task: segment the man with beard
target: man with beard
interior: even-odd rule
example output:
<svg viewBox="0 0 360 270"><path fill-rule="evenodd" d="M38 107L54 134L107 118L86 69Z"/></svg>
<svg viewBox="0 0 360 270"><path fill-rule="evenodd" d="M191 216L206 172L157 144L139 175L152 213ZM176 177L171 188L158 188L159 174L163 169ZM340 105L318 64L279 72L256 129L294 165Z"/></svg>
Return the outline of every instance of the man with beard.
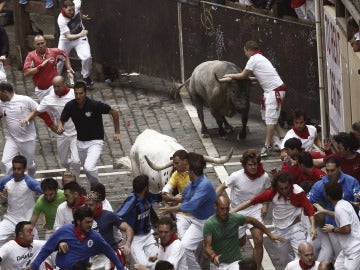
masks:
<svg viewBox="0 0 360 270"><path fill-rule="evenodd" d="M104 240L102 236L91 229L93 224L93 212L86 206L77 209L74 214L74 224L68 224L63 226L56 231L54 233L48 240L43 247L35 260L26 270L38 270L40 265L48 255L57 250L58 252L56 258L56 269L71 269L74 264L80 261L88 261L90 257L99 254L105 254L112 262L118 270L123 270L124 267L108 243Z"/></svg>
<svg viewBox="0 0 360 270"><path fill-rule="evenodd" d="M130 225L134 232L134 235L131 247L131 255L135 262L150 268L155 264L147 259L150 257L155 256L158 252L158 248L156 240L154 237L150 222L150 214L153 202L161 202L162 198L160 194L149 192L149 177L145 175L139 175L133 179L133 191L126 199L116 214Z"/></svg>
<svg viewBox="0 0 360 270"><path fill-rule="evenodd" d="M103 203L100 194L91 190L85 197L85 205L94 212L94 217L93 230L101 234L105 240L113 249L119 259L123 260L123 264L125 264L125 257L122 252L118 247L117 242L114 236L114 227L121 230L126 232L126 242L122 249L126 253L124 254L129 254L131 250L131 243L133 238L134 232L132 228L125 222L117 216L114 212L103 209ZM102 254L92 257L91 261L93 268L98 268L105 267L105 269L110 269L110 261Z"/></svg>
<svg viewBox="0 0 360 270"><path fill-rule="evenodd" d="M83 194L81 194L81 189L78 183L76 182L71 182L69 183L64 185L64 189L65 201L58 206L55 219L54 226L54 230L58 229L62 226L66 224L71 224L73 221L73 215L74 211L84 205L85 201L85 198Z"/></svg>
<svg viewBox="0 0 360 270"><path fill-rule="evenodd" d="M35 204L32 216L30 220L31 224L35 227L36 224L40 215L40 214L44 214L45 218L45 224L43 225L46 229L45 236L45 240L47 240L53 232L54 223L57 209L60 204L64 202L65 198L63 190L58 188L58 183L55 179L51 178L45 178L41 183L41 188L43 193L38 199Z"/></svg>
<svg viewBox="0 0 360 270"><path fill-rule="evenodd" d="M244 168L231 174L229 178L216 189L217 195L221 195L228 186L231 190L230 201L231 199L231 209L234 208L241 203L250 199L259 194L265 190L270 188L271 184L269 175L265 172L261 163L261 157L259 151L253 149L249 149L244 152L240 161L243 167ZM259 269L263 258L263 232L257 228L252 226L251 223L238 227L239 242L240 246L244 246L246 243L246 229L250 229L254 242L253 257ZM245 210L238 212L240 214L253 217L263 223L263 219L266 215L268 206L268 203L254 205Z"/></svg>

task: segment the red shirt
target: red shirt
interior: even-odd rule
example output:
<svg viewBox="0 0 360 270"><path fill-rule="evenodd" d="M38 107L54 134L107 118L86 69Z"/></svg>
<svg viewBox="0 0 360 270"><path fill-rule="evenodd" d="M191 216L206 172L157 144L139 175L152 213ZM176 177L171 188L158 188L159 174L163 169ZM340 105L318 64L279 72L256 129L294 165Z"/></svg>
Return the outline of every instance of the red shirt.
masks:
<svg viewBox="0 0 360 270"><path fill-rule="evenodd" d="M39 71L33 77L33 81L34 85L40 89L44 90L48 88L52 85L52 81L54 77L58 75L57 68L57 63L61 61L65 61L67 55L64 51L57 48L47 48L43 56L35 50L28 53L24 63L23 72L30 68L38 67L46 59L53 58L56 60L52 63L48 62L45 66L38 69Z"/></svg>

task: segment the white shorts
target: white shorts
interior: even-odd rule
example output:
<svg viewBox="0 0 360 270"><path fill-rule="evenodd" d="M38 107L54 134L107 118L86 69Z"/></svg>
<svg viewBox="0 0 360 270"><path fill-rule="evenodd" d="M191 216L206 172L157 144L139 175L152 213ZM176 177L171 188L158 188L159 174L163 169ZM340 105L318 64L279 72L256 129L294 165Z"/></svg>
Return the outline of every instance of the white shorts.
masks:
<svg viewBox="0 0 360 270"><path fill-rule="evenodd" d="M220 263L219 267L217 267L213 264L210 265L210 270L239 270L239 261L235 261L235 262L228 264L224 263Z"/></svg>
<svg viewBox="0 0 360 270"><path fill-rule="evenodd" d="M335 263L334 265L336 270L360 270L360 252L355 252L353 253L349 256L347 256L341 251L336 259Z"/></svg>
<svg viewBox="0 0 360 270"><path fill-rule="evenodd" d="M261 216L261 211L257 211L245 212L241 211L236 213L241 214L243 215L252 217L258 220L259 222L263 223L263 220ZM246 230L249 229L249 230L254 226L248 223L244 225L239 227L238 230L238 237L241 238L246 234Z"/></svg>
<svg viewBox="0 0 360 270"><path fill-rule="evenodd" d="M264 93L264 96L265 110L261 110L261 114L262 118L265 122L266 125L276 125L278 122L278 118L280 117L281 109L281 104L278 104L276 98L276 94L275 90L270 92ZM285 95L285 91L279 91L281 99L284 99Z"/></svg>

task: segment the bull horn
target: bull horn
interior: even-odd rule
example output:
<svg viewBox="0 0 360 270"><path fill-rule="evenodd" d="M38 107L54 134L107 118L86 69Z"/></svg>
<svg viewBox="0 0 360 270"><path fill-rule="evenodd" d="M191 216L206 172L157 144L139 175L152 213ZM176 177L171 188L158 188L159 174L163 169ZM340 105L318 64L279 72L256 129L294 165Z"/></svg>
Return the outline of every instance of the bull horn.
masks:
<svg viewBox="0 0 360 270"><path fill-rule="evenodd" d="M224 77L219 79L216 74L214 74L215 78L218 82L229 82L233 80L233 79L229 77L225 77L224 79Z"/></svg>
<svg viewBox="0 0 360 270"><path fill-rule="evenodd" d="M233 152L233 148L231 148L229 152L225 157L217 158L212 157L208 156L205 156L204 154L204 159L205 161L217 164L223 164L230 160L232 156Z"/></svg>
<svg viewBox="0 0 360 270"><path fill-rule="evenodd" d="M173 165L173 162L171 161L161 166L155 165L145 154L145 159L150 167L151 168L156 171L160 171L170 167Z"/></svg>

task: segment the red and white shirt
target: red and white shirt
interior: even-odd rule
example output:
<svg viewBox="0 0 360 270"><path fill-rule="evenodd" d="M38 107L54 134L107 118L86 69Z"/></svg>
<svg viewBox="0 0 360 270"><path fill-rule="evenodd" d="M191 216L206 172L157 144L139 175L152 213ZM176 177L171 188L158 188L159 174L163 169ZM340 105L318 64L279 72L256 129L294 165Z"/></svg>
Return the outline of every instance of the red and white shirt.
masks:
<svg viewBox="0 0 360 270"><path fill-rule="evenodd" d="M273 213L273 222L274 226L280 229L285 229L292 225L296 218L301 215L304 210L305 216L314 216L314 209L307 197L306 194L300 186L293 184L288 198L285 198L279 194L276 190L273 189L267 190L251 199L250 202L251 204L255 204L267 202L272 202L274 206Z"/></svg>

